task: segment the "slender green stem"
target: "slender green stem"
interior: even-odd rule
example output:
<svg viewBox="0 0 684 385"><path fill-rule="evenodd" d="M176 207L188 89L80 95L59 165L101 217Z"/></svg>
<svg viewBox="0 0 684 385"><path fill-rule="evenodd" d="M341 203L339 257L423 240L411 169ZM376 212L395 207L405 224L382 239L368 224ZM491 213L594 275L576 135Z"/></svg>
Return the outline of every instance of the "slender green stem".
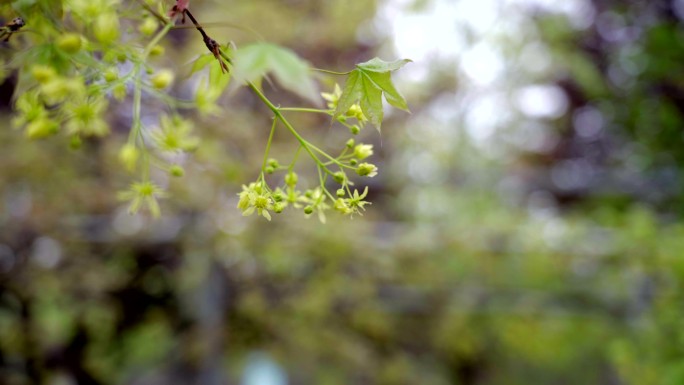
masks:
<svg viewBox="0 0 684 385"><path fill-rule="evenodd" d="M278 109L282 112L302 112L319 113L328 115L332 116L332 112L330 110L326 110L310 108L285 107L281 107Z"/></svg>
<svg viewBox="0 0 684 385"><path fill-rule="evenodd" d="M350 71L344 72L340 72L323 69L315 68L311 68L312 71L320 72L334 75L338 75L342 76L347 75L352 72Z"/></svg>
<svg viewBox="0 0 684 385"><path fill-rule="evenodd" d="M318 158L313 152L310 147L311 146L294 128L289 122L282 114L276 106L260 91L258 87L251 82L247 82L249 87L275 115L277 119L281 121L286 127L295 137L299 141L301 145L307 152L310 156L318 165L322 164Z"/></svg>
<svg viewBox="0 0 684 385"><path fill-rule="evenodd" d="M133 71L135 77L134 81L133 112L133 124L128 139L129 143L135 143L137 139L140 139L140 146L143 151L143 161L145 165L143 168L143 180L149 179L149 159L148 155L142 134L141 113L142 85L142 67L153 47L158 44L164 36L168 33L172 26L169 22L148 44L143 51L136 64Z"/></svg>
<svg viewBox="0 0 684 385"><path fill-rule="evenodd" d="M292 171L300 153L301 153L302 146L300 145L297 149L293 158L293 159L288 168L288 172L292 172Z"/></svg>
<svg viewBox="0 0 684 385"><path fill-rule="evenodd" d="M273 121L273 123L271 129L267 143L266 148L264 155L261 171L262 171L262 176L266 166L266 165L269 153L270 153L270 149L276 126L277 120L274 116Z"/></svg>

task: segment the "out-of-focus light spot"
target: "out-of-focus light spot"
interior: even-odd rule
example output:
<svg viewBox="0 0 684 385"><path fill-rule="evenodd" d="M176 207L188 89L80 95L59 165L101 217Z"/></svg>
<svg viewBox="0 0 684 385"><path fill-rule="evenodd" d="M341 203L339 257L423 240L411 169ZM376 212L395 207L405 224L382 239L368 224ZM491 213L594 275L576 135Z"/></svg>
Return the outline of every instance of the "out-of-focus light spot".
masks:
<svg viewBox="0 0 684 385"><path fill-rule="evenodd" d="M521 51L519 58L519 62L522 69L532 73L543 73L549 71L552 65L550 56L549 56L547 48L542 44L538 42L534 42L525 45Z"/></svg>
<svg viewBox="0 0 684 385"><path fill-rule="evenodd" d="M233 235L238 235L243 232L247 224L246 220L242 220L242 216L239 210L235 209L238 201L235 197L227 200L227 202L223 209L214 213L215 226L221 231L226 234Z"/></svg>
<svg viewBox="0 0 684 385"><path fill-rule="evenodd" d="M0 273L6 273L10 271L14 266L16 258L14 253L12 249L8 246L0 243Z"/></svg>
<svg viewBox="0 0 684 385"><path fill-rule="evenodd" d="M566 237L567 231L567 225L561 220L555 217L551 217L546 220L542 231L542 235L545 243L551 248L560 249L564 247L564 241Z"/></svg>
<svg viewBox="0 0 684 385"><path fill-rule="evenodd" d="M444 123L452 121L459 116L460 112L457 103L457 97L455 93L445 93L440 95L428 106L429 110L429 115L439 122Z"/></svg>
<svg viewBox="0 0 684 385"><path fill-rule="evenodd" d="M480 43L476 45L465 53L461 60L461 67L464 73L475 83L482 86L490 85L496 81L503 72L505 67L503 59L500 53L495 50L492 45Z"/></svg>
<svg viewBox="0 0 684 385"><path fill-rule="evenodd" d="M639 48L631 46L632 47L623 47L619 50L618 57L618 61L621 68L627 74L635 76L641 74L648 64L648 60L646 55L643 55Z"/></svg>
<svg viewBox="0 0 684 385"><path fill-rule="evenodd" d="M23 218L29 215L32 208L32 196L30 191L24 189L20 189L10 193L7 197L5 202L6 212L11 216L15 218Z"/></svg>
<svg viewBox="0 0 684 385"><path fill-rule="evenodd" d="M266 354L264 353L254 353L248 358L246 367L242 375L241 385L288 385L287 376L283 369Z"/></svg>
<svg viewBox="0 0 684 385"><path fill-rule="evenodd" d="M527 207L531 216L537 218L548 218L556 215L558 209L556 199L550 192L543 190L539 190L531 193L527 200Z"/></svg>
<svg viewBox="0 0 684 385"><path fill-rule="evenodd" d="M573 115L573 125L578 135L583 138L588 139L593 139L599 136L603 129L605 122L602 113L597 109L590 106L579 108Z"/></svg>
<svg viewBox="0 0 684 385"><path fill-rule="evenodd" d="M559 8L561 12L565 13L572 26L577 29L582 30L588 28L593 24L596 17L596 11L591 1L587 0L566 0L564 1L555 1L554 6Z"/></svg>
<svg viewBox="0 0 684 385"><path fill-rule="evenodd" d="M449 12L442 16L450 15L466 25L478 34L482 34L488 31L498 19L500 9L499 0L462 0L450 2L445 1L439 2L444 6L436 8L438 13Z"/></svg>
<svg viewBox="0 0 684 385"><path fill-rule="evenodd" d="M507 119L506 111L509 107L505 96L498 94L487 94L476 99L467 107L468 109L465 119L465 127L469 135L476 141L482 142L488 139L496 130L497 126Z"/></svg>
<svg viewBox="0 0 684 385"><path fill-rule="evenodd" d="M527 151L541 153L548 152L556 146L559 140L558 136L554 132L552 128L538 121L528 121L521 124L511 135L510 141L518 147Z"/></svg>
<svg viewBox="0 0 684 385"><path fill-rule="evenodd" d="M395 47L399 57L408 57L419 63L431 59L452 59L461 51L466 44L464 37L457 29L456 16L456 3L449 1L432 1L420 11L407 10L411 5L404 1L395 0L388 2L378 11L376 30L389 30L394 39Z"/></svg>
<svg viewBox="0 0 684 385"><path fill-rule="evenodd" d="M515 97L519 110L527 116L535 118L556 118L561 116L566 112L568 105L568 101L566 95L559 87L551 85L535 85L522 88L516 93Z"/></svg>
<svg viewBox="0 0 684 385"><path fill-rule="evenodd" d="M131 215L126 208L117 211L114 216L112 220L112 227L117 234L124 236L130 236L136 234L142 230L144 223L143 218L139 215Z"/></svg>
<svg viewBox="0 0 684 385"><path fill-rule="evenodd" d="M585 29L592 25L595 18L595 10L592 4L589 0L566 0L562 1L552 0L507 0L507 3L520 5L526 8L539 9L548 12L560 13L566 15L571 25L577 29Z"/></svg>
<svg viewBox="0 0 684 385"><path fill-rule="evenodd" d="M409 163L409 173L414 180L418 182L433 183L437 182L443 178L443 173L441 172L439 164L436 160L433 155L427 152L424 152L412 157Z"/></svg>
<svg viewBox="0 0 684 385"><path fill-rule="evenodd" d="M673 7L674 13L682 20L684 20L684 0L675 0L672 5Z"/></svg>
<svg viewBox="0 0 684 385"><path fill-rule="evenodd" d="M48 237L39 237L32 243L31 259L40 266L47 269L53 268L60 262L62 255L62 249L60 243L53 239Z"/></svg>
<svg viewBox="0 0 684 385"><path fill-rule="evenodd" d="M628 31L626 27L626 23L623 16L613 11L607 11L600 13L596 20L596 29L603 39L612 42L618 42L626 39L628 35Z"/></svg>
<svg viewBox="0 0 684 385"><path fill-rule="evenodd" d="M573 190L585 188L587 187L595 173L594 167L585 159L573 159L560 162L551 169L551 180L560 190Z"/></svg>

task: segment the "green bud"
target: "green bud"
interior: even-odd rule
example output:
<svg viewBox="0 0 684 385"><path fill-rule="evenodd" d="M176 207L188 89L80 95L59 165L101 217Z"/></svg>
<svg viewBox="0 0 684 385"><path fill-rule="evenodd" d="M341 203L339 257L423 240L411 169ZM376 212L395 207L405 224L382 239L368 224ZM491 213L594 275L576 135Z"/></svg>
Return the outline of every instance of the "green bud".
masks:
<svg viewBox="0 0 684 385"><path fill-rule="evenodd" d="M280 202L276 202L273 206L273 211L276 213L282 213L285 207L285 205L284 204Z"/></svg>
<svg viewBox="0 0 684 385"><path fill-rule="evenodd" d="M69 148L73 150L77 150L81 148L82 146L82 141L79 135L73 135L70 140L69 144Z"/></svg>
<svg viewBox="0 0 684 385"><path fill-rule="evenodd" d="M361 130L361 129L358 125L354 125L350 127L350 132L354 135L358 135Z"/></svg>
<svg viewBox="0 0 684 385"><path fill-rule="evenodd" d="M356 166L358 163L359 162L355 159L350 159L349 164L352 166Z"/></svg>
<svg viewBox="0 0 684 385"><path fill-rule="evenodd" d="M346 147L350 149L354 147L355 143L354 139L349 139L346 143Z"/></svg>
<svg viewBox="0 0 684 385"><path fill-rule="evenodd" d="M307 216L308 215L312 214L314 210L313 206L309 206L311 205L304 207L304 212Z"/></svg>
<svg viewBox="0 0 684 385"><path fill-rule="evenodd" d="M357 174L361 176L364 176L373 177L378 174L377 173L377 168L375 165L368 163L362 163L358 166L357 170Z"/></svg>
<svg viewBox="0 0 684 385"><path fill-rule="evenodd" d="M103 75L104 79L108 82L112 82L118 79L118 74L117 70L113 68L110 68L106 70Z"/></svg>
<svg viewBox="0 0 684 385"><path fill-rule="evenodd" d="M146 17L138 28L138 29L143 35L150 36L155 33L158 27L158 24L156 20L152 17Z"/></svg>
<svg viewBox="0 0 684 385"><path fill-rule="evenodd" d="M270 167L277 168L279 167L279 163L276 159L272 158L269 158L267 161L267 163Z"/></svg>
<svg viewBox="0 0 684 385"><path fill-rule="evenodd" d="M44 84L54 79L57 74L54 68L52 67L41 65L36 65L31 68L31 73L38 83Z"/></svg>
<svg viewBox="0 0 684 385"><path fill-rule="evenodd" d="M342 184L346 179L346 174L342 171L338 171L333 174L333 177L336 182Z"/></svg>
<svg viewBox="0 0 684 385"><path fill-rule="evenodd" d="M360 160L362 160L372 155L373 155L373 145L363 144L359 144L354 147L354 156Z"/></svg>
<svg viewBox="0 0 684 385"><path fill-rule="evenodd" d="M65 33L58 38L56 43L58 48L67 53L72 54L79 52L81 50L83 43L81 35L74 33Z"/></svg>
<svg viewBox="0 0 684 385"><path fill-rule="evenodd" d="M185 173L184 169L182 166L178 165L172 165L169 170L169 174L172 176L177 177L183 177Z"/></svg>
<svg viewBox="0 0 684 385"><path fill-rule="evenodd" d="M269 166L266 166L268 167L265 167L264 171L268 174L272 174L276 171L275 170L273 167Z"/></svg>
<svg viewBox="0 0 684 385"><path fill-rule="evenodd" d="M173 82L174 78L174 74L171 70L165 69L161 69L156 74L151 77L151 82L154 87L158 89L163 89L169 86Z"/></svg>
<svg viewBox="0 0 684 385"><path fill-rule="evenodd" d="M281 202L284 198L283 193L279 191L278 191L273 194L273 198L275 202Z"/></svg>
<svg viewBox="0 0 684 385"><path fill-rule="evenodd" d="M121 63L127 62L128 58L126 54L127 53L121 52L117 54L116 60Z"/></svg>
<svg viewBox="0 0 684 385"><path fill-rule="evenodd" d="M150 57L154 57L163 55L165 51L165 49L163 46L159 45L155 45L150 51L149 53Z"/></svg>
<svg viewBox="0 0 684 385"><path fill-rule="evenodd" d="M106 13L102 13L95 18L94 27L94 35L101 43L110 44L117 40L120 34L120 29L119 20L117 14L112 12L108 12Z"/></svg>
<svg viewBox="0 0 684 385"><path fill-rule="evenodd" d="M297 184L298 180L298 175L294 172L289 172L285 177L285 183L289 186L294 186Z"/></svg>
<svg viewBox="0 0 684 385"><path fill-rule="evenodd" d="M127 92L125 84L120 84L113 88L112 93L113 96L116 100L121 101L125 98Z"/></svg>
<svg viewBox="0 0 684 385"><path fill-rule="evenodd" d="M57 124L53 121L49 119L45 118L41 118L34 121L29 124L26 128L25 134L28 138L33 140L37 139L41 139L47 137L56 133L58 129Z"/></svg>
<svg viewBox="0 0 684 385"><path fill-rule="evenodd" d="M336 194L336 196L342 198L342 197L346 196L346 191L344 189L340 188L341 189L337 189Z"/></svg>
<svg viewBox="0 0 684 385"><path fill-rule="evenodd" d="M123 146L119 152L118 156L121 163L129 172L134 170L135 168L140 154L138 148L134 144L128 143Z"/></svg>

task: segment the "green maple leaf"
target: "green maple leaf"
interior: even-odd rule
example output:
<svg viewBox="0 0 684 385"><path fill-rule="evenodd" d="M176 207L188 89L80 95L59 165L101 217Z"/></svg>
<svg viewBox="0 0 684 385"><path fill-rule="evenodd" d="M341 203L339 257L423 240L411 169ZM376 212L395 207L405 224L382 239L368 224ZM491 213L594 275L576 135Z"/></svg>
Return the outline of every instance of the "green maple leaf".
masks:
<svg viewBox="0 0 684 385"><path fill-rule="evenodd" d="M333 119L347 112L351 106L358 102L364 114L369 118L370 122L379 129L383 119L382 97L383 93L385 98L390 105L405 111L409 111L406 101L394 86L391 80L390 74L412 60L406 59L399 60L392 62L386 62L378 58L374 58L368 62L357 64L355 69L350 73L338 102Z"/></svg>
<svg viewBox="0 0 684 385"><path fill-rule="evenodd" d="M256 43L239 49L235 53L235 76L245 82L259 84L265 75L271 72L279 84L286 89L317 104L320 104L320 97L315 83L312 78L309 64L290 50L273 44L265 43Z"/></svg>

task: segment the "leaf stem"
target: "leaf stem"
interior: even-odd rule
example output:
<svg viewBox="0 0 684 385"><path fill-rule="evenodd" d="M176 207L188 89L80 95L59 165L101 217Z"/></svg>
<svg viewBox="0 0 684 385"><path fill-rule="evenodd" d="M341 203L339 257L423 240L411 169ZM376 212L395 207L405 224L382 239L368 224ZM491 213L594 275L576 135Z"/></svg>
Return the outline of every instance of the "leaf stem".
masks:
<svg viewBox="0 0 684 385"><path fill-rule="evenodd" d="M302 112L319 113L328 115L332 116L332 112L330 110L326 110L311 108L286 107L279 107L278 109L283 112Z"/></svg>
<svg viewBox="0 0 684 385"><path fill-rule="evenodd" d="M266 147L263 160L261 169L262 175L263 175L266 165L271 145L275 130L277 121L277 120L274 116L273 121L273 122L269 136Z"/></svg>
<svg viewBox="0 0 684 385"><path fill-rule="evenodd" d="M249 87L275 115L277 119L281 121L286 127L295 137L299 141L301 145L307 152L310 156L319 166L323 164L313 152L310 147L315 147L307 142L294 128L289 122L282 114L279 110L259 89L255 84L251 82L247 82Z"/></svg>
<svg viewBox="0 0 684 385"><path fill-rule="evenodd" d="M341 72L334 71L323 69L315 68L311 68L312 71L320 72L329 74L334 75L338 75L342 76L347 75L353 71Z"/></svg>

